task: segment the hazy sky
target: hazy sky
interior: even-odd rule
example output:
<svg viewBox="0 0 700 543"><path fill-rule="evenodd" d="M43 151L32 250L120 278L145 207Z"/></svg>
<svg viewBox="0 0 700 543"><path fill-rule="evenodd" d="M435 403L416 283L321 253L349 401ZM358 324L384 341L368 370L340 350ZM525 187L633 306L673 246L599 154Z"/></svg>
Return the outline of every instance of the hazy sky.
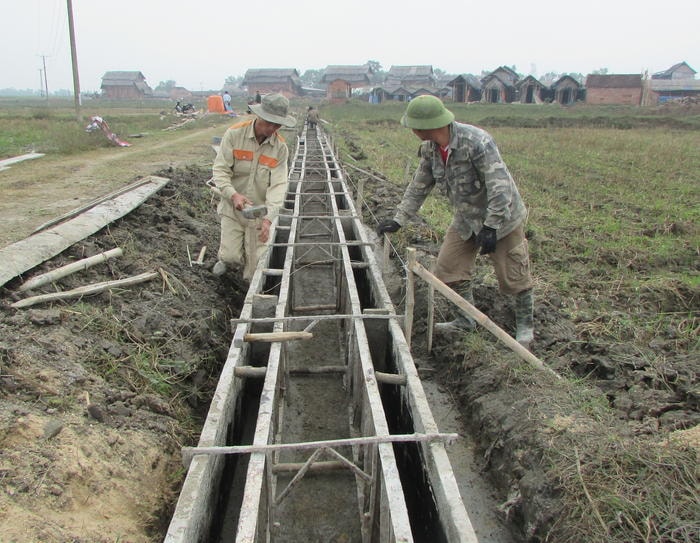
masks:
<svg viewBox="0 0 700 543"><path fill-rule="evenodd" d="M340 2L332 0L266 0L247 2L201 0L192 2L153 0L72 0L81 91L99 91L103 73L113 70L141 71L151 88L168 79L191 90L221 89L227 76L243 75L248 68L296 68L301 75L306 69L322 69L331 64L361 64L374 59L387 71L392 65L429 64L450 73L482 73L506 64L524 75L540 76L548 72L587 73L606 67L609 73L655 73L683 60L700 73L700 0L675 0L668 3L648 0L588 0L584 2L534 2L530 0L426 0L357 0ZM0 20L0 88L39 89L44 59L49 91L73 88L66 0L2 0Z"/></svg>

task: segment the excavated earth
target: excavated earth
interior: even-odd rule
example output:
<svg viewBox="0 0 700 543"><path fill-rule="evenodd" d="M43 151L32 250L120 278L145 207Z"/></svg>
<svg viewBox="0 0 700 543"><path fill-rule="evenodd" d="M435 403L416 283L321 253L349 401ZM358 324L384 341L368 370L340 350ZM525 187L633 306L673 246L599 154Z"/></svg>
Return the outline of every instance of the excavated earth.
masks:
<svg viewBox="0 0 700 543"><path fill-rule="evenodd" d="M218 227L214 210L204 185L210 170L195 166L152 172L172 180L166 187L124 218L75 245L30 273L35 274L119 246L125 255L30 293L19 293L20 278L9 283L0 291L0 540L10 542L161 542L184 476L179 447L194 444L231 340L230 318L238 315L247 287L236 275L228 274L221 281L210 273L218 243ZM476 462L491 485L502 518L519 541L543 541L560 513L560 493L542 461L544 452L557 444L557 428L543 428L537 413L544 411L565 425L570 398L552 377L526 367L483 332L475 332L494 357L473 356L460 339L435 337L432 353L426 352L425 288L419 286L412 346L421 375L452 397L459 422L475 437ZM651 349L665 353L664 367L651 367L630 345L582 342L561 298L551 295L536 299L536 354L556 371L591 378L617 412L621 436L693 428L699 422L697 389L698 361L673 353L673 337L662 337ZM12 302L27 296L153 271L160 272L156 280L80 299L40 304L24 309L11 308ZM500 327L512 332L512 306L497 290L484 262L475 301ZM368 206L381 219L391 212L386 203L399 201L398 189L375 182ZM412 239L426 265L437 253L437 242L428 236ZM403 281L388 285L398 305L403 302ZM192 263L206 245L204 265ZM438 315L448 312L442 300L437 302ZM662 308L673 300L654 300Z"/></svg>

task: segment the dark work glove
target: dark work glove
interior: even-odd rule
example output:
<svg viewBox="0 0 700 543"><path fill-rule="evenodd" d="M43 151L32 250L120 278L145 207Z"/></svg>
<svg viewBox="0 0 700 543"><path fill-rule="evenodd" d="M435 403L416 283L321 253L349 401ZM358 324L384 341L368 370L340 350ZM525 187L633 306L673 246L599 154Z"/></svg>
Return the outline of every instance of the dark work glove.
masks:
<svg viewBox="0 0 700 543"><path fill-rule="evenodd" d="M476 244L481 247L480 253L479 254L483 255L492 253L496 250L497 236L497 231L492 228L487 226L483 226L480 232L476 237Z"/></svg>
<svg viewBox="0 0 700 543"><path fill-rule="evenodd" d="M395 232L401 228L401 225L392 219L388 219L381 221L378 225L376 229L376 233L381 236L385 233L390 233Z"/></svg>

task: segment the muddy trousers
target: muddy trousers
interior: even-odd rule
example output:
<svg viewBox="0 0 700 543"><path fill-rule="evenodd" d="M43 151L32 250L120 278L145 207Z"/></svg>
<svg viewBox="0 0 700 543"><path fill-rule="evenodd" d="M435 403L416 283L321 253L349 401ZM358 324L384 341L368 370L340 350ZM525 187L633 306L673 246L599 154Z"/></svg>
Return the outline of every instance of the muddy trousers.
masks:
<svg viewBox="0 0 700 543"><path fill-rule="evenodd" d="M255 271L258 262L269 244L260 242L258 238L260 232L257 226L257 221L245 220L246 224L225 215L220 215L221 224L220 243L218 254L218 259L229 266L243 268L243 279L249 282Z"/></svg>
<svg viewBox="0 0 700 543"><path fill-rule="evenodd" d="M519 328L523 346L532 340L533 331L532 320L532 310L533 304L532 291L533 281L530 273L528 243L525 237L523 227L519 226L506 236L498 240L495 252L489 254L501 293L515 296L516 318L516 340ZM471 291L471 279L479 249L473 236L465 241L453 227L449 227L447 231L440 250L434 274L473 305ZM471 321L473 329L473 320L462 314L456 320L446 324L461 324Z"/></svg>

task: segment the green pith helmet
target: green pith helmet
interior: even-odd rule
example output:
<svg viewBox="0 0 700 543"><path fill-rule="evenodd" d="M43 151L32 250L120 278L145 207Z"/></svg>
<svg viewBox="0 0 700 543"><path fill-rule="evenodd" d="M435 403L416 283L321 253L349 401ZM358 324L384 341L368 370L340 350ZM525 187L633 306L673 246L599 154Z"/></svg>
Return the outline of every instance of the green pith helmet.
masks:
<svg viewBox="0 0 700 543"><path fill-rule="evenodd" d="M401 120L402 125L412 129L425 130L440 128L449 125L454 119L454 114L445 108L444 104L439 98L429 95L422 95L411 100Z"/></svg>

